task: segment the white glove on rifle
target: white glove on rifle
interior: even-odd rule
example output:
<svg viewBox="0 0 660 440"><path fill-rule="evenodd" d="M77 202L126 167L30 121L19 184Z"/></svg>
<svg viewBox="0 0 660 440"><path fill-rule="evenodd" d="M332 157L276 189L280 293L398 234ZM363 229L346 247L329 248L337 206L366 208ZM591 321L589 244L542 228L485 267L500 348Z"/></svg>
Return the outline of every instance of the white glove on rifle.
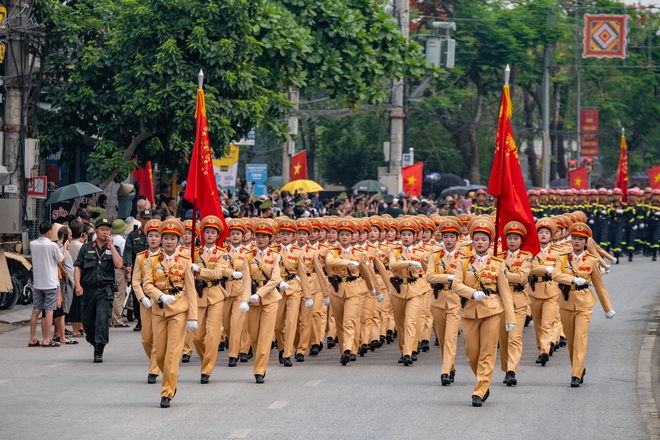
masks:
<svg viewBox="0 0 660 440"><path fill-rule="evenodd" d="M330 306L330 298L329 296L325 296L323 300L324 305L326 306Z"/></svg>
<svg viewBox="0 0 660 440"><path fill-rule="evenodd" d="M349 267L350 266L357 267L359 266L359 262L357 261L352 261L352 260L348 262Z"/></svg>
<svg viewBox="0 0 660 440"><path fill-rule="evenodd" d="M311 308L313 306L313 302L314 303L312 298L309 298L305 300L305 307L307 308Z"/></svg>
<svg viewBox="0 0 660 440"><path fill-rule="evenodd" d="M151 303L149 299L146 297L144 297L140 299L140 303L147 309L151 307Z"/></svg>
<svg viewBox="0 0 660 440"><path fill-rule="evenodd" d="M571 282L577 286L583 286L586 282L586 280L584 278L576 277Z"/></svg>
<svg viewBox="0 0 660 440"><path fill-rule="evenodd" d="M241 304L239 306L239 310L241 313L245 313L249 310L249 306L248 302L241 302Z"/></svg>
<svg viewBox="0 0 660 440"><path fill-rule="evenodd" d="M644 223L641 223L639 226L640 229L644 229L645 225Z"/></svg>
<svg viewBox="0 0 660 440"><path fill-rule="evenodd" d="M192 331L194 331L198 329L198 324L196 320L188 320L187 323L187 328Z"/></svg>
<svg viewBox="0 0 660 440"><path fill-rule="evenodd" d="M546 269L546 274L551 275L553 272L555 268L553 267L555 266L548 266Z"/></svg>
<svg viewBox="0 0 660 440"><path fill-rule="evenodd" d="M607 319L612 319L615 315L616 314L614 310L610 310L606 312L605 311L605 315Z"/></svg>
<svg viewBox="0 0 660 440"><path fill-rule="evenodd" d="M234 271L232 274L232 278L235 280L239 280L242 279L243 275L242 273L238 271Z"/></svg>
<svg viewBox="0 0 660 440"><path fill-rule="evenodd" d="M290 287L286 282L282 281L279 286L280 289L282 290L286 290Z"/></svg>
<svg viewBox="0 0 660 440"><path fill-rule="evenodd" d="M448 275L448 280L449 282L453 282L454 278L454 277L453 273L452 275Z"/></svg>
<svg viewBox="0 0 660 440"><path fill-rule="evenodd" d="M505 328L507 332L509 332L516 328L516 324L505 324Z"/></svg>
<svg viewBox="0 0 660 440"><path fill-rule="evenodd" d="M621 209L617 209L616 212L618 214L623 214L623 210Z"/></svg>
<svg viewBox="0 0 660 440"><path fill-rule="evenodd" d="M169 305L173 303L176 299L174 296L166 294L164 294L159 297L158 301L166 305Z"/></svg>
<svg viewBox="0 0 660 440"><path fill-rule="evenodd" d="M421 269L422 266L420 262L414 261L410 261L409 264L410 267L415 267L419 269Z"/></svg>
<svg viewBox="0 0 660 440"><path fill-rule="evenodd" d="M378 294L376 297L377 302L379 302L379 303L383 301L384 300L384 296L381 292L381 294Z"/></svg>
<svg viewBox="0 0 660 440"><path fill-rule="evenodd" d="M200 272L200 269L198 265L193 263L191 266L191 269L193 273L198 272Z"/></svg>
<svg viewBox="0 0 660 440"><path fill-rule="evenodd" d="M250 302L255 303L257 303L259 301L260 297L258 294L252 294L250 298Z"/></svg>
<svg viewBox="0 0 660 440"><path fill-rule="evenodd" d="M477 301L483 301L486 297L485 293L482 291L475 291L472 295L472 299L476 300Z"/></svg>
<svg viewBox="0 0 660 440"><path fill-rule="evenodd" d="M638 227L639 226L635 225L630 229L635 230L639 229L638 228Z"/></svg>
<svg viewBox="0 0 660 440"><path fill-rule="evenodd" d="M605 210L601 210L600 212L601 214L606 215L607 213L607 211Z"/></svg>

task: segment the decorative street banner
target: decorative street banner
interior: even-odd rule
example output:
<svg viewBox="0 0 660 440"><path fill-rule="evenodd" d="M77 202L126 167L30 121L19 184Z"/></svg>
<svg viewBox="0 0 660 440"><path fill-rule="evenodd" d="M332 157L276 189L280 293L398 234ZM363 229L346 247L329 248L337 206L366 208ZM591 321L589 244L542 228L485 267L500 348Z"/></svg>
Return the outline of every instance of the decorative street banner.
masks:
<svg viewBox="0 0 660 440"><path fill-rule="evenodd" d="M267 187L263 184L267 178L267 164L246 164L246 181L251 185L253 181L255 183L253 196L267 195Z"/></svg>
<svg viewBox="0 0 660 440"><path fill-rule="evenodd" d="M229 153L220 159L214 159L213 162L214 171L216 182L223 190L232 189L232 193L236 183L239 159L239 146L231 144Z"/></svg>
<svg viewBox="0 0 660 440"><path fill-rule="evenodd" d="M616 58L625 59L628 55L627 50L629 29L628 25L629 15L589 14L584 14L585 23L583 45L583 58Z"/></svg>
<svg viewBox="0 0 660 440"><path fill-rule="evenodd" d="M599 131L599 109L580 109L580 157L598 157L599 147L598 131Z"/></svg>

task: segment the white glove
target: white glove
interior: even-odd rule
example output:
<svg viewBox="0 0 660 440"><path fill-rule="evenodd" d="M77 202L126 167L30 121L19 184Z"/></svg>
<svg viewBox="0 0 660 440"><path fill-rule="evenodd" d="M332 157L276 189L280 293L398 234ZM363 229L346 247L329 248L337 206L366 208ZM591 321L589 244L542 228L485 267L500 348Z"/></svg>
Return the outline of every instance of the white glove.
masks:
<svg viewBox="0 0 660 440"><path fill-rule="evenodd" d="M605 267L608 272L609 272L609 271L611 267L610 265L606 265L606 267Z"/></svg>
<svg viewBox="0 0 660 440"><path fill-rule="evenodd" d="M610 261L614 264L616 264L618 260L618 259L619 258L615 257ZM609 265L608 268L609 270Z"/></svg>
<svg viewBox="0 0 660 440"><path fill-rule="evenodd" d="M313 307L314 302L312 298L309 298L305 300L305 306L306 308L310 308Z"/></svg>
<svg viewBox="0 0 660 440"><path fill-rule="evenodd" d="M607 211L605 210L601 210L600 212L601 214L606 215L607 213Z"/></svg>
<svg viewBox="0 0 660 440"><path fill-rule="evenodd" d="M453 275L448 275L448 281L451 282L454 280L454 275L452 274Z"/></svg>
<svg viewBox="0 0 660 440"><path fill-rule="evenodd" d="M379 302L379 303L383 301L384 300L384 296L381 292L381 294L378 294L376 297L377 302Z"/></svg>
<svg viewBox="0 0 660 440"><path fill-rule="evenodd" d="M241 302L241 304L239 306L239 310L241 313L245 313L249 310L249 306L248 302Z"/></svg>
<svg viewBox="0 0 660 440"><path fill-rule="evenodd" d="M409 264L409 266L418 268L419 270L422 267L420 262L414 261L410 261Z"/></svg>
<svg viewBox="0 0 660 440"><path fill-rule="evenodd" d="M330 305L330 298L329 296L325 296L323 300L324 305L329 307Z"/></svg>
<svg viewBox="0 0 660 440"><path fill-rule="evenodd" d="M375 296L376 294L376 290L374 289L373 288L370 292L371 296Z"/></svg>
<svg viewBox="0 0 660 440"><path fill-rule="evenodd" d="M553 272L555 268L553 267L555 266L548 266L546 269L546 274L551 275Z"/></svg>
<svg viewBox="0 0 660 440"><path fill-rule="evenodd" d="M594 224L595 223L593 219L589 219L591 220L588 220L589 225L590 224Z"/></svg>
<svg viewBox="0 0 660 440"><path fill-rule="evenodd" d="M586 280L584 278L576 277L571 282L577 286L581 286L585 284L586 282Z"/></svg>
<svg viewBox="0 0 660 440"><path fill-rule="evenodd" d="M607 270L603 267L600 268L601 275L605 275L607 272Z"/></svg>
<svg viewBox="0 0 660 440"><path fill-rule="evenodd" d="M282 281L279 286L280 289L283 290L287 290L290 286L286 282Z"/></svg>
<svg viewBox="0 0 660 440"><path fill-rule="evenodd" d="M147 309L151 307L151 303L149 299L146 297L144 297L140 299L140 303Z"/></svg>
<svg viewBox="0 0 660 440"><path fill-rule="evenodd" d="M260 297L258 294L252 294L250 298L250 302L255 303L257 303L259 301Z"/></svg>
<svg viewBox="0 0 660 440"><path fill-rule="evenodd" d="M348 262L349 267L350 266L357 267L359 266L359 262L357 261L352 261L352 260Z"/></svg>
<svg viewBox="0 0 660 440"><path fill-rule="evenodd" d="M605 315L607 319L611 319L615 316L616 312L613 309L606 312L605 311Z"/></svg>
<svg viewBox="0 0 660 440"><path fill-rule="evenodd" d="M485 299L486 296L484 292L482 291L476 291L472 294L472 298L477 301L481 301Z"/></svg>
<svg viewBox="0 0 660 440"><path fill-rule="evenodd" d="M232 277L234 280L238 280L242 279L243 276L241 272L237 271L235 271L232 273Z"/></svg>
<svg viewBox="0 0 660 440"><path fill-rule="evenodd" d="M193 273L201 271L200 270L200 269L198 265L193 263L191 266L192 271Z"/></svg>
<svg viewBox="0 0 660 440"><path fill-rule="evenodd" d="M660 211L657 211L653 214L656 216L660 216Z"/></svg>
<svg viewBox="0 0 660 440"><path fill-rule="evenodd" d="M188 320L187 323L187 328L192 331L194 331L198 329L198 324L196 320Z"/></svg>
<svg viewBox="0 0 660 440"><path fill-rule="evenodd" d="M516 324L512 323L513 324L505 324L505 328L507 332L509 332L516 328Z"/></svg>
<svg viewBox="0 0 660 440"><path fill-rule="evenodd" d="M159 302L168 305L172 304L176 299L175 297L171 295L164 294L159 297Z"/></svg>
<svg viewBox="0 0 660 440"><path fill-rule="evenodd" d="M641 223L639 226L640 229L644 229L645 225L644 223Z"/></svg>
<svg viewBox="0 0 660 440"><path fill-rule="evenodd" d="M638 228L638 227L639 226L635 225L630 229L635 230L639 229Z"/></svg>
<svg viewBox="0 0 660 440"><path fill-rule="evenodd" d="M618 214L623 214L623 210L621 209L617 209L616 212Z"/></svg>

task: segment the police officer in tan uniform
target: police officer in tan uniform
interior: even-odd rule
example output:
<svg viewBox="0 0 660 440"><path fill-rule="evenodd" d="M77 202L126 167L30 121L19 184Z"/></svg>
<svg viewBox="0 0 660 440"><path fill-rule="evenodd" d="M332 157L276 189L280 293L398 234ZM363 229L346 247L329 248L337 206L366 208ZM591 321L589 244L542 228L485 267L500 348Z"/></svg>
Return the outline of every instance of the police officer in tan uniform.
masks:
<svg viewBox="0 0 660 440"><path fill-rule="evenodd" d="M194 286L194 278L189 257L176 252L179 238L183 235L184 228L180 221L173 219L163 221L159 229L162 239L163 252L157 257L152 258L152 263L145 268L143 286L144 292L156 306L152 306L154 339L158 367L163 373L160 408L169 408L176 391L179 363L182 353L186 327L193 331L197 329L197 299Z"/></svg>
<svg viewBox="0 0 660 440"><path fill-rule="evenodd" d="M178 247L176 251L184 255L191 256L191 249L196 247L192 243L192 227L193 225L192 220L186 220L183 222L184 228L184 234L181 240L184 243ZM192 355L193 347L193 332L187 329L184 344L182 359L182 363L189 363ZM195 237L199 236L199 223L195 224L196 230Z"/></svg>

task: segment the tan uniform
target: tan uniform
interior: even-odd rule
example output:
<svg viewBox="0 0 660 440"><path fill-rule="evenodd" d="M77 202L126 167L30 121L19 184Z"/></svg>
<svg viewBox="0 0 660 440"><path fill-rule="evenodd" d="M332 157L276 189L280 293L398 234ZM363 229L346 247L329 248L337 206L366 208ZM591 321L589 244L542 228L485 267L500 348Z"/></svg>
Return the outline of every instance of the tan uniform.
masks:
<svg viewBox="0 0 660 440"><path fill-rule="evenodd" d="M249 332L254 358L254 374L264 375L267 368L271 346L274 337L278 306L282 297L277 288L282 280L281 275L280 255L271 249L267 249L262 252L256 249L252 251L252 257L249 261L250 276L260 298L258 302L250 302L248 321Z"/></svg>
<svg viewBox="0 0 660 440"><path fill-rule="evenodd" d="M197 320L197 297L194 287L194 281L189 257L176 253L169 261L162 252L158 257L150 259L151 263L145 267L143 285L144 292L150 299L152 303L152 314L155 350L158 368L163 372L161 395L170 399L173 398L177 383L179 363L183 350L187 320ZM182 290L175 296L175 301L170 305L159 303L158 299L164 294L169 294L168 290L173 286Z"/></svg>
<svg viewBox="0 0 660 440"><path fill-rule="evenodd" d="M251 281L249 275L249 263L247 260L250 253L242 245L237 248L231 248L227 249L226 257L229 269L227 279L227 297L223 312L222 321L224 329L229 341L229 351L228 356L231 358L238 358L239 353L247 354L248 347L243 347L245 352L241 351L241 340L246 314L239 311L239 307L241 303L249 300L251 288ZM241 279L233 280L231 273L235 271L240 272L244 275Z"/></svg>
<svg viewBox="0 0 660 440"><path fill-rule="evenodd" d="M448 281L451 275L455 276L461 263L460 259L464 257L463 250L455 249L452 253L442 250L431 255L426 273L426 279L431 285L438 284L436 298L434 290L431 310L433 317L433 327L439 342L442 358L441 374L450 375L455 369L454 363L456 354L457 341L461 320L460 297L454 293L452 289L453 281Z"/></svg>
<svg viewBox="0 0 660 440"><path fill-rule="evenodd" d="M311 320L312 324L311 335L311 344L320 346L324 340L325 330L328 313L328 309L323 300L323 295L329 295L331 287L328 285L325 264L325 258L328 248L327 244L318 244L315 246L309 245L313 249L317 251L317 258L322 271L322 276L319 276L319 283L325 283L326 287L326 293L320 292L321 297L319 301L317 301L318 293L314 298L314 304L312 310L312 316Z"/></svg>
<svg viewBox="0 0 660 440"><path fill-rule="evenodd" d="M146 250L135 255L135 264L132 273L132 287L139 304L141 321L142 325L141 332L141 342L149 360L149 373L158 376L160 373L157 363L153 341L154 341L152 321L152 308L147 308L143 306L140 300L146 296L143 290L142 285L144 278L145 268L151 264L150 258L156 257L160 254L160 250L153 254ZM152 307L158 306L154 303Z"/></svg>
<svg viewBox="0 0 660 440"><path fill-rule="evenodd" d="M533 260L531 274L535 281L534 287L530 286L528 292L531 302L532 315L536 338L537 348L540 355L544 353L549 354L550 350L550 344L557 341L553 337L553 325L555 318L559 313L558 301L559 290L556 283L552 280L552 276L547 274L547 267L554 267L560 254L550 246L546 246Z"/></svg>
<svg viewBox="0 0 660 440"><path fill-rule="evenodd" d="M521 359L523 347L522 340L522 335L527 314L527 309L530 304L530 300L527 293L528 276L531 270L532 264L532 254L526 251L520 250L514 253L508 252L500 257L506 257L503 263L506 270L506 274L513 300L516 327L508 333L505 329L505 323L503 320L500 325L500 351L501 369L505 372L511 371L516 373Z"/></svg>
<svg viewBox="0 0 660 440"><path fill-rule="evenodd" d="M183 355L192 356L193 346L194 348L193 339L193 332L186 328L186 335L184 343L183 351ZM190 247L180 246L177 248L177 252L183 255L190 257Z"/></svg>
<svg viewBox="0 0 660 440"><path fill-rule="evenodd" d="M572 253L563 254L557 259L552 277L558 284L569 285L571 289L566 300L562 292L559 297L559 304L562 323L567 340L572 369L572 377L581 377L583 373L587 347L588 329L594 305L598 302L589 287L589 283L593 283L596 293L604 311L612 311L612 305L601 275L598 259L595 255L585 252L577 260ZM585 279L585 287L579 287L571 283L576 276Z"/></svg>
<svg viewBox="0 0 660 440"><path fill-rule="evenodd" d="M329 295L329 288L320 258L316 249L307 244L301 248L300 254L303 261L306 274L310 284L310 290L314 305L310 308L306 308L304 299L301 301L299 315L299 324L296 329L297 333L294 343L296 347L296 353L305 355L309 347L313 344L319 343L313 335L313 324L314 310L319 303L323 305L323 298Z"/></svg>
<svg viewBox="0 0 660 440"><path fill-rule="evenodd" d="M390 303L389 293L392 288L390 281L391 274L386 265L389 264L389 249L380 243L373 244L369 243L367 248L367 252L369 260L373 265L375 281L377 286L376 293L384 295L381 302L375 302L372 314L371 323L371 330L368 338L369 342L379 341L381 336L385 337L388 317L388 311L391 306Z"/></svg>
<svg viewBox="0 0 660 440"><path fill-rule="evenodd" d="M455 276L452 288L455 293L467 300L463 312L462 326L464 334L464 342L469 363L471 368L477 379L476 385L472 394L483 398L490 386L496 358L502 314L506 323L515 323L513 303L508 281L504 274L504 267L502 261L495 257L486 256L484 263L476 256L461 259L458 271ZM482 302L471 299L474 292L478 290L486 292L487 288L490 292Z"/></svg>
<svg viewBox="0 0 660 440"><path fill-rule="evenodd" d="M429 290L425 294L425 299L423 300L422 309L421 322L419 328L419 334L418 341L428 343L430 340L431 331L433 328L433 316L431 308L431 305L434 300L432 288L429 284ZM427 259L433 254L440 251L442 247L434 243L426 242L421 244L420 248L427 253ZM432 264L426 264L429 266Z"/></svg>

